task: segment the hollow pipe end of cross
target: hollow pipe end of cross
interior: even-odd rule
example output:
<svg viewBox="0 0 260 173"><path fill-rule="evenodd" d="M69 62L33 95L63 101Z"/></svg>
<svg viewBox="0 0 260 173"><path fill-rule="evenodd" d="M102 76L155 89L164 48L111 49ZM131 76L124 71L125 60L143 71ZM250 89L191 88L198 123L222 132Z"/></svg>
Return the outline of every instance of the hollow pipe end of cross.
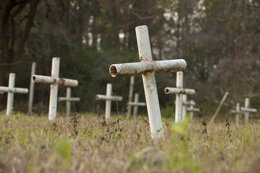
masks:
<svg viewBox="0 0 260 173"><path fill-rule="evenodd" d="M164 90L165 95L166 94L170 94L170 91L168 87L167 86Z"/></svg>
<svg viewBox="0 0 260 173"><path fill-rule="evenodd" d="M36 78L36 75L33 75L32 77L32 81L35 82Z"/></svg>
<svg viewBox="0 0 260 173"><path fill-rule="evenodd" d="M116 67L113 63L111 66L110 64L109 71L109 72L112 77L116 77L118 74L118 72Z"/></svg>

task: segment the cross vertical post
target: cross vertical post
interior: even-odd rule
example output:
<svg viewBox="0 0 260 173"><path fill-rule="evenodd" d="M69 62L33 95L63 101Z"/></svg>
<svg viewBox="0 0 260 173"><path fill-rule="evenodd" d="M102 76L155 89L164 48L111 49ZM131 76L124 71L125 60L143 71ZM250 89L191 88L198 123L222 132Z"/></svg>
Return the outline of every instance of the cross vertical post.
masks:
<svg viewBox="0 0 260 173"><path fill-rule="evenodd" d="M157 138L155 139L163 138L164 134L162 124L161 115L157 90L157 87L155 79L155 75L153 71L142 75L143 82L146 101L147 106L147 110L149 118L149 122L152 136L152 138ZM142 61L153 61L152 56L149 35L147 26L139 26L135 28L136 33L137 43L139 55L139 59Z"/></svg>
<svg viewBox="0 0 260 173"><path fill-rule="evenodd" d="M135 78L136 77L132 76L130 78L129 90L128 103L132 102L134 89ZM129 104L127 104L127 115L129 118L131 114L131 110L132 106Z"/></svg>
<svg viewBox="0 0 260 173"><path fill-rule="evenodd" d="M239 125L240 115L240 103L236 103L236 125L238 126Z"/></svg>
<svg viewBox="0 0 260 173"><path fill-rule="evenodd" d="M49 115L49 120L53 121L54 119L55 121L57 109L57 104L58 88L58 84L56 83L52 83L50 87L50 93L49 108L49 112L48 117ZM60 59L61 58L54 58L53 57L52 62L51 77L54 78L59 78Z"/></svg>
<svg viewBox="0 0 260 173"><path fill-rule="evenodd" d="M106 100L105 113L105 118L108 119L110 118L111 114L111 100ZM110 84L107 84L106 95L107 97L111 97L112 93L112 84L108 83Z"/></svg>
<svg viewBox="0 0 260 173"><path fill-rule="evenodd" d="M32 114L33 110L33 106L34 92L34 85L35 85L31 77L30 81L30 85L29 96L28 106L28 110L29 114ZM31 76L33 76L35 74L36 70L36 62L33 62L31 68Z"/></svg>
<svg viewBox="0 0 260 173"><path fill-rule="evenodd" d="M12 112L13 108L13 104L14 94L13 92L8 92L7 105L6 112L7 116L10 116ZM9 79L8 88L14 88L15 84L15 75L14 73L10 73L9 75Z"/></svg>
<svg viewBox="0 0 260 173"><path fill-rule="evenodd" d="M182 119L183 121L186 117L187 113L187 103L186 105L187 100L187 96L188 95L184 94L182 96L183 101L182 110Z"/></svg>

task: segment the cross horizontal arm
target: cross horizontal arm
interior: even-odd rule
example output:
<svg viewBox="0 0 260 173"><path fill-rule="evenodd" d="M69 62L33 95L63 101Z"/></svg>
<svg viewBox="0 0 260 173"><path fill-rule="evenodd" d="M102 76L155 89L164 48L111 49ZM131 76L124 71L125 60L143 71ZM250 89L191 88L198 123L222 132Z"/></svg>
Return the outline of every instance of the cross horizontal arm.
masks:
<svg viewBox="0 0 260 173"><path fill-rule="evenodd" d="M136 102L129 102L128 105L133 106L146 106L146 103L144 102L134 103Z"/></svg>
<svg viewBox="0 0 260 173"><path fill-rule="evenodd" d="M190 101L184 101L183 104L187 106L195 106L197 104L192 100Z"/></svg>
<svg viewBox="0 0 260 173"><path fill-rule="evenodd" d="M27 94L28 93L28 89L24 88L12 88L4 87L0 87L0 92L9 92L14 93Z"/></svg>
<svg viewBox="0 0 260 173"><path fill-rule="evenodd" d="M251 108L246 108L242 107L239 109L243 112L245 112L256 113L257 111L257 109Z"/></svg>
<svg viewBox="0 0 260 173"><path fill-rule="evenodd" d="M232 110L231 109L230 113L235 114L239 114L244 113L242 111Z"/></svg>
<svg viewBox="0 0 260 173"><path fill-rule="evenodd" d="M184 70L186 67L186 61L183 59L174 59L176 60L172 60L152 61L146 61L131 63L117 64L113 64L109 67L109 71L111 76L114 77L122 75L136 75L141 74L152 71L156 72L160 72L175 71Z"/></svg>
<svg viewBox="0 0 260 173"><path fill-rule="evenodd" d="M33 75L32 78L33 82L40 83L53 84L57 84L69 87L74 87L78 86L78 82L77 80L62 78L55 78L47 76L37 75Z"/></svg>
<svg viewBox="0 0 260 173"><path fill-rule="evenodd" d="M187 111L190 112L200 112L200 109L198 108L187 108Z"/></svg>
<svg viewBox="0 0 260 173"><path fill-rule="evenodd" d="M59 97L58 101L72 101L73 102L80 101L80 98L72 97L73 98Z"/></svg>
<svg viewBox="0 0 260 173"><path fill-rule="evenodd" d="M195 90L193 89L178 88L166 87L164 91L166 95L167 94L186 94L191 95L195 94Z"/></svg>
<svg viewBox="0 0 260 173"><path fill-rule="evenodd" d="M118 101L122 101L123 99L123 97L119 96L112 96L100 95L96 95L96 100L107 100Z"/></svg>

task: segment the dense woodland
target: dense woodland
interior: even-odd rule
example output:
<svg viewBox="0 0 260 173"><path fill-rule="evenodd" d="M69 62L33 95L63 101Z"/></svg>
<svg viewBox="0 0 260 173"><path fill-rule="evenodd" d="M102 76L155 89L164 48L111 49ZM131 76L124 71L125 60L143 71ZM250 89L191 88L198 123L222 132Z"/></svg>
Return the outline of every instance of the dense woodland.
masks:
<svg viewBox="0 0 260 173"><path fill-rule="evenodd" d="M111 78L108 72L109 65L113 63L132 62L139 61L135 33L135 27L139 25L147 25L149 28L154 60L184 58L188 65L185 74L185 86L189 88L197 88L197 93L194 98L199 104L213 102L218 102L226 91L230 92L229 100L231 104L237 101L242 101L245 95L253 96L252 103L259 103L260 83L260 0L118 0L1 0L0 5L0 85L8 85L8 73L16 72L16 86L23 87L29 87L31 65L33 61L37 62L37 74L50 75L51 57L61 57L61 67L60 76L79 80L80 85L72 91L72 95L81 97L81 101L77 109L81 111L94 111L99 103L95 99L95 94L105 94L106 83L112 82L114 94L124 96L124 103L120 105L120 111L124 111L128 93L129 77L123 77ZM173 96L164 96L163 89L167 86L175 86L175 73L156 74L159 95L162 106L173 103ZM49 95L49 85L36 84L35 109L47 104ZM140 77L136 79L135 91L141 94L140 100L144 100L142 82ZM15 96L22 104L27 105L27 96L19 96ZM1 98L1 108L4 108L5 96ZM60 89L60 95L65 95L65 89Z"/></svg>

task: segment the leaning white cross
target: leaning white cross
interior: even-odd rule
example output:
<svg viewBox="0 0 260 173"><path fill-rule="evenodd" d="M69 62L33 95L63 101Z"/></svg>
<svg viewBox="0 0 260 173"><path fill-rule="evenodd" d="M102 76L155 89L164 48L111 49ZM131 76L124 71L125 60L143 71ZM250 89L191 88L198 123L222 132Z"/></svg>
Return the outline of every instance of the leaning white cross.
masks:
<svg viewBox="0 0 260 173"><path fill-rule="evenodd" d="M76 97L71 97L71 89L72 88L68 87L66 89L66 97L59 97L58 100L60 102L65 101L66 103L66 116L69 116L71 112L71 102L79 102L80 100L80 98Z"/></svg>
<svg viewBox="0 0 260 173"><path fill-rule="evenodd" d="M119 96L112 96L112 85L113 84L109 83L107 85L106 91L106 95L99 95L101 94L96 95L96 100L105 100L106 102L105 115L105 119L108 119L106 120L110 119L111 113L111 102L114 101L122 101L123 99L123 97Z"/></svg>
<svg viewBox="0 0 260 173"><path fill-rule="evenodd" d="M50 84L50 93L49 108L49 112L48 116L49 120L54 121L56 117L57 111L57 104L58 90L58 86L60 85L68 87L74 87L78 86L78 81L76 80L61 78L59 78L60 59L61 58L55 57L52 59L52 63L51 76L33 75L32 78L35 83L41 83Z"/></svg>
<svg viewBox="0 0 260 173"><path fill-rule="evenodd" d="M144 102L139 102L139 94L137 93L135 93L134 100L134 102L128 102L128 106L129 105L134 107L133 112L133 116L137 116L138 112L138 107L141 106L146 106L146 103Z"/></svg>
<svg viewBox="0 0 260 173"><path fill-rule="evenodd" d="M243 112L245 116L245 123L246 125L249 121L250 112L251 113L255 113L258 111L256 109L248 107L250 106L250 99L249 98L245 98L245 107L241 107L240 109L242 113Z"/></svg>
<svg viewBox="0 0 260 173"><path fill-rule="evenodd" d="M13 105L14 95L15 93L20 94L26 94L28 93L28 89L24 88L15 88L15 75L14 73L10 73L9 76L9 82L8 87L0 86L0 92L7 92L8 94L7 102L6 115L9 116L12 114L13 109Z"/></svg>
<svg viewBox="0 0 260 173"><path fill-rule="evenodd" d="M183 113L183 94L191 95L195 94L195 90L193 89L189 89L183 88L183 73L182 71L178 71L176 77L176 88L168 87L166 87L164 91L166 95L167 94L176 94L175 107L175 122L178 122L184 119L184 116L186 116L186 114L184 111L185 115Z"/></svg>
<svg viewBox="0 0 260 173"><path fill-rule="evenodd" d="M139 58L141 62L130 63L120 64L113 64L109 67L109 71L112 77L123 75L137 75L142 74L143 83L144 87L146 101L150 127L151 133L151 137L156 140L162 138L163 138L164 134L162 125L161 114L159 104L157 89L155 77L155 72L170 71L175 71L182 70L186 68L186 64L185 60L181 59L177 60L171 60L153 61L152 56L151 50L148 30L147 26L139 26L135 28L136 32L137 42L139 53Z"/></svg>

